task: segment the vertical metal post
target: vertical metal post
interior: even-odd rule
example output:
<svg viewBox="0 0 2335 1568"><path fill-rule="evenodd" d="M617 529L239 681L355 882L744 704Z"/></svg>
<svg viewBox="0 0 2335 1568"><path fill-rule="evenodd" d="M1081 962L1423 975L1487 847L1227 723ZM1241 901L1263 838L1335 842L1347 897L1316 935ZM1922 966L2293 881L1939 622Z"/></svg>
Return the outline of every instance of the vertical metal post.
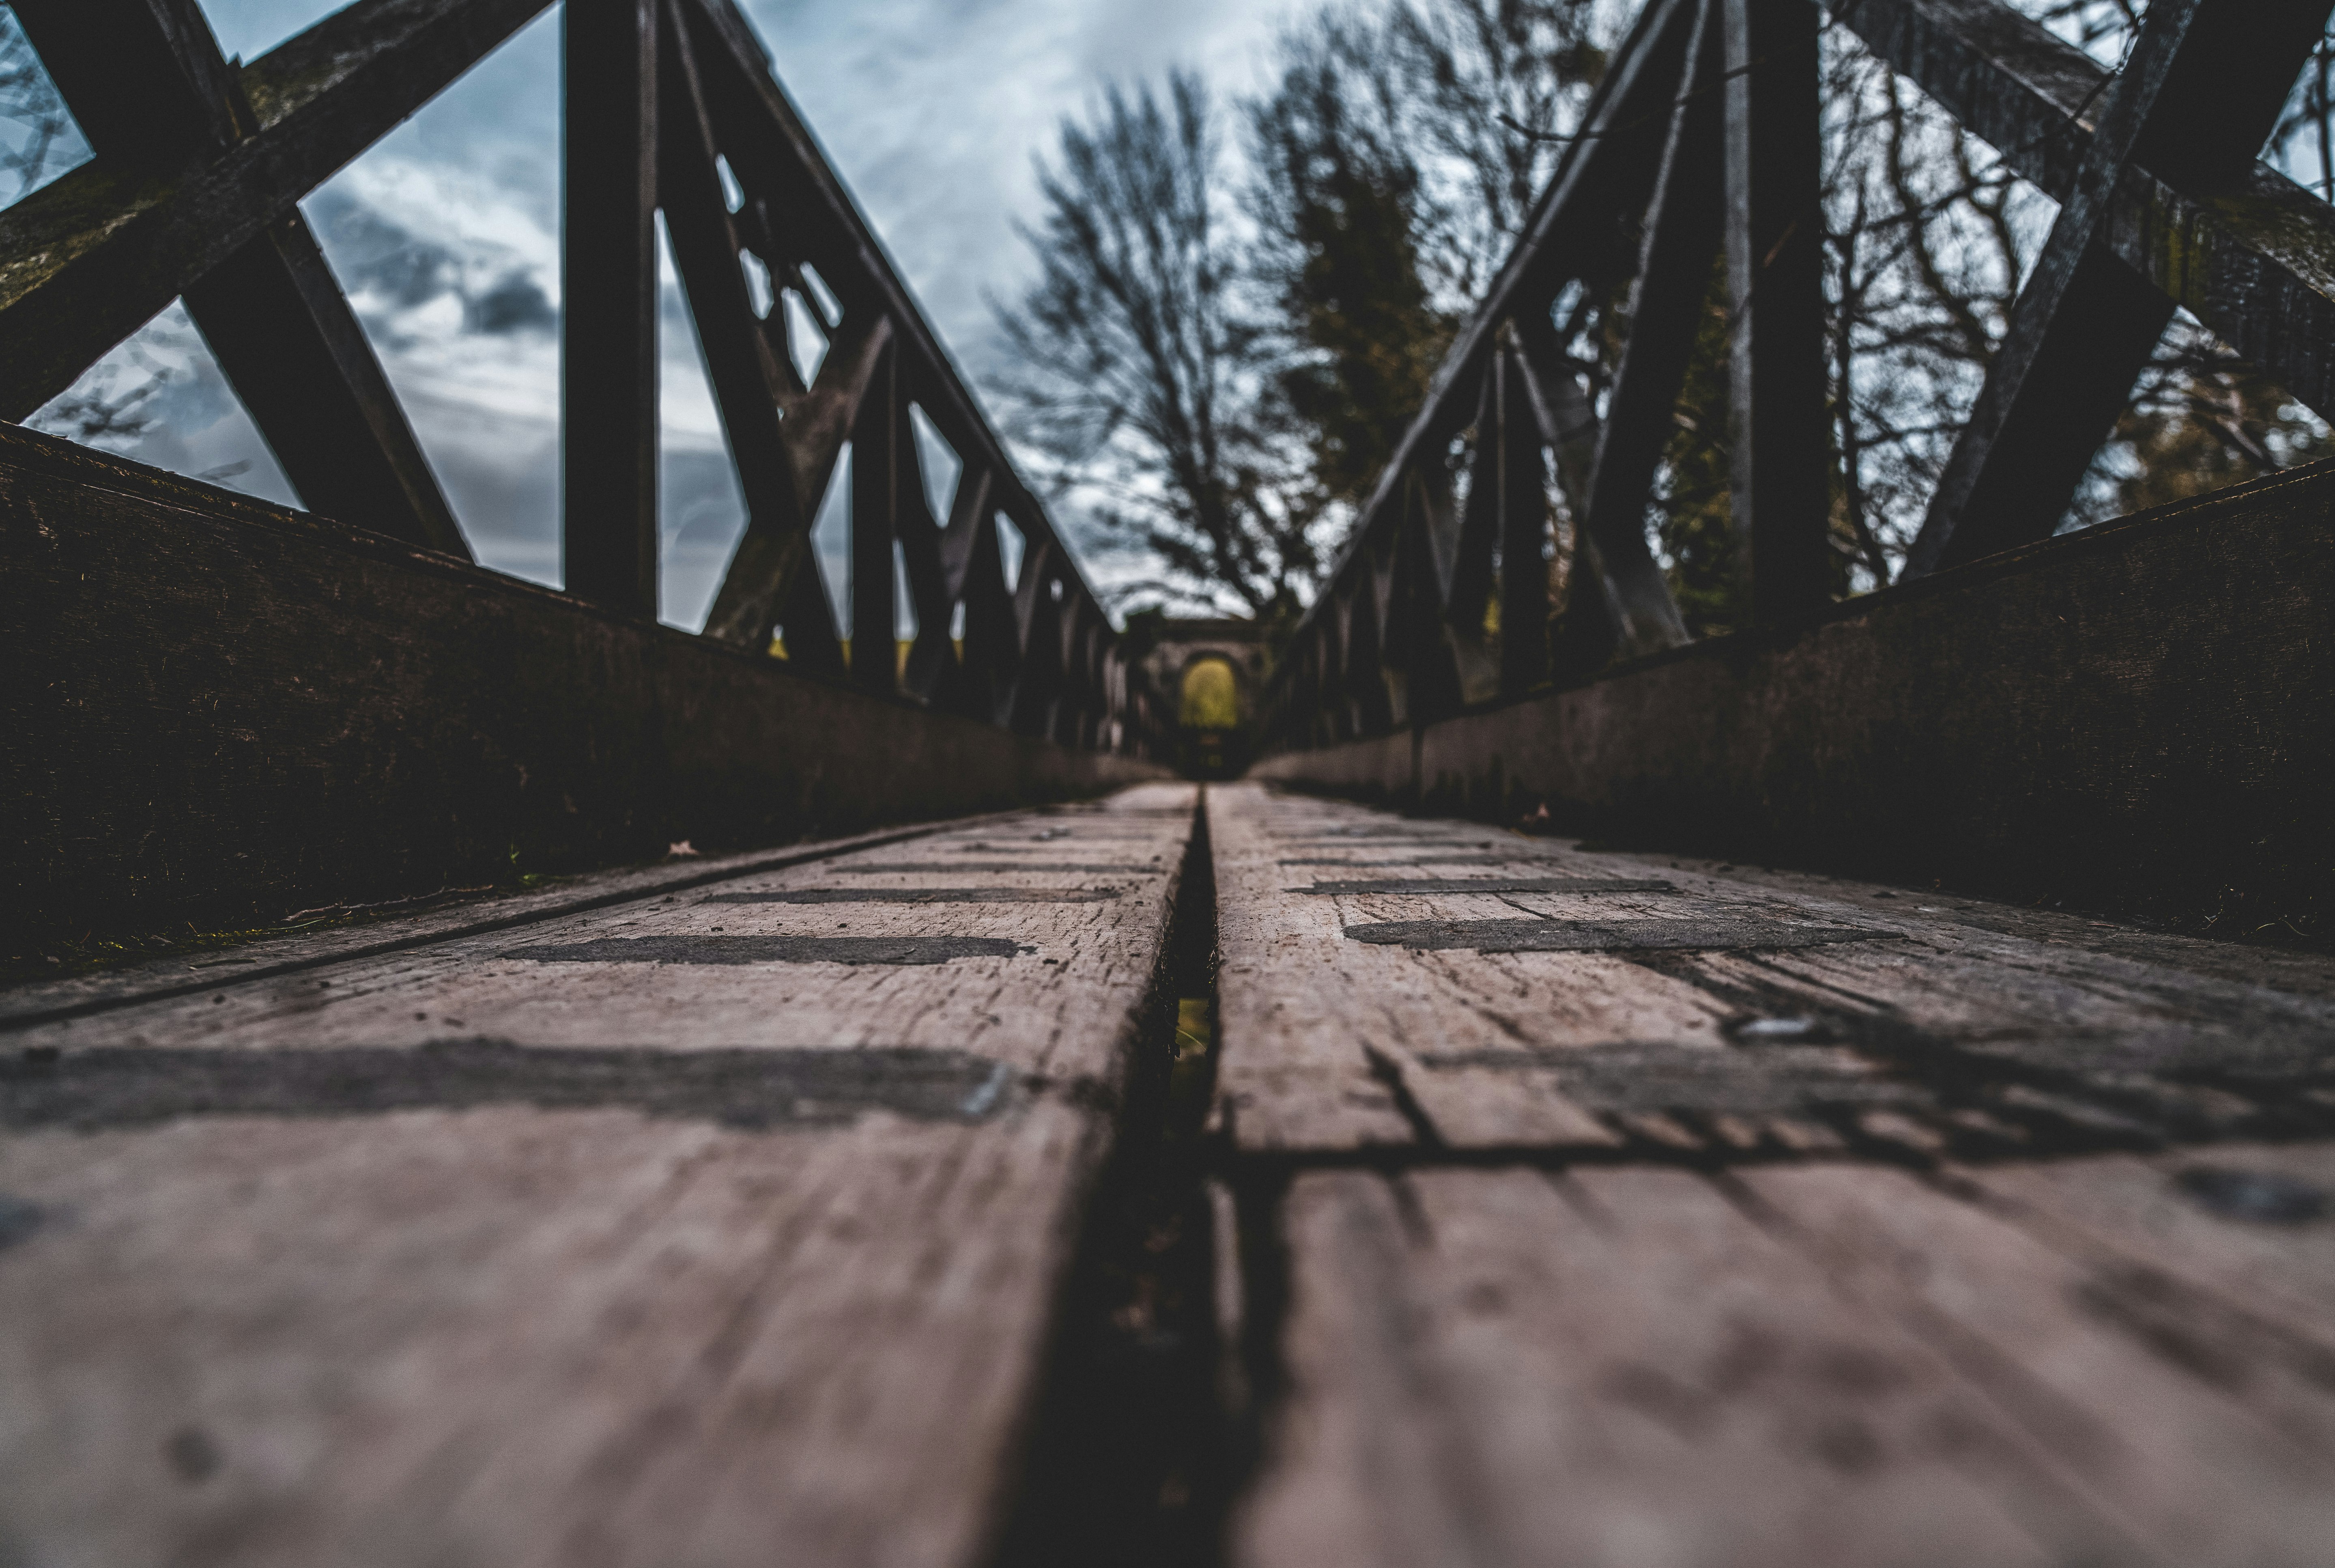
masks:
<svg viewBox="0 0 2335 1568"><path fill-rule="evenodd" d="M567 0L563 7L563 541L567 590L611 609L653 618L657 612L658 289L654 229L658 31L656 0Z"/></svg>
<svg viewBox="0 0 2335 1568"><path fill-rule="evenodd" d="M1748 572L1752 617L1768 625L1805 617L1829 603L1828 485L1817 17L1806 0L1725 0L1726 242L1731 306L1730 387L1731 508L1739 568Z"/></svg>
<svg viewBox="0 0 2335 1568"><path fill-rule="evenodd" d="M1516 696L1548 682L1549 569L1545 553L1551 522L1542 444L1518 358L1513 347L1503 347L1496 362L1496 429L1499 450L1501 551L1500 591L1501 689L1503 696Z"/></svg>
<svg viewBox="0 0 2335 1568"><path fill-rule="evenodd" d="M995 513L985 507L979 511L962 593L965 612L963 660L967 673L968 702L974 716L1001 724L1011 722L1012 691L1019 661L1012 596L1004 582Z"/></svg>
<svg viewBox="0 0 2335 1568"><path fill-rule="evenodd" d="M887 694L897 691L895 547L901 513L899 446L905 435L896 348L887 346L863 398L853 425L850 482L850 522L851 680L856 686Z"/></svg>

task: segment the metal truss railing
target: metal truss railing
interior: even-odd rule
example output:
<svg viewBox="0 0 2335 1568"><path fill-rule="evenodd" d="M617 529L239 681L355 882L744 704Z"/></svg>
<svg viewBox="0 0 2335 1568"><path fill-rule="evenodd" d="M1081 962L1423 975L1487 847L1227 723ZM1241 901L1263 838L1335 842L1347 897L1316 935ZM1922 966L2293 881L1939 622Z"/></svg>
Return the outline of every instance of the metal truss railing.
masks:
<svg viewBox="0 0 2335 1568"><path fill-rule="evenodd" d="M793 668L1082 747L1136 747L1138 729L1110 625L1062 542L774 76L765 53L732 0L565 0L563 539L567 592L612 610L653 618L658 600L655 212L662 208L748 509L746 530L716 598L706 635L747 649L781 643ZM462 537L376 358L301 214L297 202L546 8L550 0L359 0L247 66L223 59L197 0L16 0L15 13L92 146L94 159L0 215L0 415L21 421L179 296L289 478L311 508L412 544L470 558ZM809 539L846 441L849 441L852 632L848 654ZM909 412L917 406L964 464L949 518L932 517ZM827 352L808 385L797 373L779 291L791 287L828 336ZM896 544L919 628L903 670L895 642ZM1007 583L998 539L1001 517L1023 537L1017 581Z"/></svg>
<svg viewBox="0 0 2335 1568"><path fill-rule="evenodd" d="M2335 209L2256 159L2330 11L2324 0L2154 0L2124 68L2114 75L1998 0L1648 0L1482 306L1462 331L1274 676L1266 705L1267 745L1297 749L1380 734L1589 676L1613 661L1680 646L1689 636L1643 525L1716 258L1724 251L1728 288L1730 515L1753 622L1773 630L1807 622L1832 604L1817 50L1824 26L1844 26L2061 206L1904 566L1912 578L2049 536L2178 304L2320 415L2335 419ZM1589 300L1630 283L1629 329L1601 411L1564 353L1554 305L1577 282ZM1569 603L1551 638L1551 459L1574 540ZM1473 429L1465 502L1457 502L1448 453Z"/></svg>

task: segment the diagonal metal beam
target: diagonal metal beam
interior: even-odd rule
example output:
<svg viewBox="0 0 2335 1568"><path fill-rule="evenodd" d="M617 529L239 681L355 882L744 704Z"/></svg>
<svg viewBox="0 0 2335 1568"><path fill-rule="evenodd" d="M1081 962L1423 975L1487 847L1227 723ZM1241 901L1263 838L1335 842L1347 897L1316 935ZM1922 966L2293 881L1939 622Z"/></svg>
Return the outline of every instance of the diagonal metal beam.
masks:
<svg viewBox="0 0 2335 1568"><path fill-rule="evenodd" d="M1498 479L1500 638L1500 683L1503 695L1517 695L1549 682L1548 624L1552 605L1547 553L1552 521L1542 431L1519 353L1510 344L1495 357L1493 382ZM1367 615L1370 594L1366 552L1358 586L1357 600ZM1370 647L1371 663L1376 669L1375 638Z"/></svg>
<svg viewBox="0 0 2335 1568"><path fill-rule="evenodd" d="M789 409L782 427L802 525L794 528L775 515L767 524L751 516L726 573L704 630L707 635L747 648L763 646L784 605L795 607L797 620L826 602L823 593L805 598L797 589L796 579L816 576L819 566L807 543L861 403L893 334L887 317L847 318L828 350L811 390ZM790 638L790 659L807 658ZM828 636L833 636L831 609L827 615Z"/></svg>
<svg viewBox="0 0 2335 1568"><path fill-rule="evenodd" d="M1654 476L1700 324L1720 238L1721 126L1717 92L1723 47L1716 0L1699 13L1648 208L1624 350L1595 439L1595 455L1579 524L1594 566L1584 586L1602 586L1612 615L1614 646L1606 652L1626 657L1683 644L1688 634L1670 587L1647 543L1645 515ZM1557 377L1572 382L1572 373L1556 364L1553 331L1526 331L1519 335L1547 403ZM1574 650L1602 664L1597 649Z"/></svg>
<svg viewBox="0 0 2335 1568"><path fill-rule="evenodd" d="M849 595L852 610L850 676L855 685L886 696L897 692L896 543L902 518L902 445L909 437L896 343L886 350L853 426L849 495Z"/></svg>
<svg viewBox="0 0 2335 1568"><path fill-rule="evenodd" d="M2329 7L2322 0L2157 0L2148 13L2126 66L2107 92L2098 124L2041 253L2025 283L1970 421L1956 441L1905 568L1914 576L2049 536L2064 514L2082 474L2130 396L2131 388L2172 314L2173 301L2124 266L2101 243L2124 166L2144 160L2195 187L2226 185L2243 176L2282 106L2289 82L2323 32Z"/></svg>
<svg viewBox="0 0 2335 1568"><path fill-rule="evenodd" d="M842 300L847 315L874 312L888 317L899 340L909 392L949 445L969 463L977 459L993 468L999 503L1036 540L1061 546L1036 498L1022 485L1000 440L848 191L819 150L816 140L771 71L769 58L734 0L683 0L699 24L692 32L723 149L737 176L770 200L780 243L794 247L789 262L810 261ZM1070 593L1092 603L1092 591L1066 549L1060 562Z"/></svg>
<svg viewBox="0 0 2335 1568"><path fill-rule="evenodd" d="M91 364L280 219L311 189L417 110L547 5L548 0L360 0L247 67L240 80L253 111L255 130L219 156L170 171L128 170L94 160L0 214L0 411L18 422L69 387Z"/></svg>
<svg viewBox="0 0 2335 1568"><path fill-rule="evenodd" d="M1459 509L1458 527L1450 541L1451 554L1444 576L1448 586L1445 613L1452 626L1468 639L1480 638L1495 582L1495 553L1499 541L1500 475L1497 368L1488 363L1482 373L1475 421L1476 435L1469 469L1468 492ZM1341 572L1335 581L1342 584L1347 574Z"/></svg>
<svg viewBox="0 0 2335 1568"><path fill-rule="evenodd" d="M2323 416L2335 417L2335 208L2259 160L2206 183L2186 169L2156 167L2144 155L2124 163L2096 237L2100 247L2163 295L2188 310L2235 351ZM1996 148L2010 169L2060 201L2068 198L2102 111L2107 73L2086 55L1997 0L1826 0L1836 14L1881 59L1938 102L1967 130ZM2191 123L2207 126L2222 114L2218 107ZM2259 59L2247 73L2273 74Z"/></svg>
<svg viewBox="0 0 2335 1568"><path fill-rule="evenodd" d="M1501 323L1522 313L1543 308L1567 275L1611 244L1611 227L1599 218L1627 204L1623 194L1649 177L1657 158L1699 0L1649 0L1611 60L1566 156L1526 220L1525 232L1495 277L1478 311L1464 326L1436 373L1427 402L1407 429L1325 579L1339 582L1364 540L1375 528L1397 527L1408 476L1465 424L1476 404L1475 388Z"/></svg>
<svg viewBox="0 0 2335 1568"><path fill-rule="evenodd" d="M470 558L470 552L401 406L297 207L288 209L185 290L186 307L256 424L308 508L405 541ZM238 72L224 59L195 0L17 0L16 15L102 164L121 173L170 177L223 154L257 131L258 120Z"/></svg>
<svg viewBox="0 0 2335 1568"><path fill-rule="evenodd" d="M784 603L786 587L809 550L812 499L802 497L780 409L801 392L789 364L781 374L776 346L756 315L740 259L741 237L727 208L716 168L717 149L690 42L676 8L667 6L664 57L664 91L660 128L661 189L668 238L693 322L748 514L748 532L772 544L763 573L772 581L765 604ZM759 648L768 643L769 624L744 628L733 618L708 627L709 634ZM774 302L770 316L783 322L783 309Z"/></svg>
<svg viewBox="0 0 2335 1568"><path fill-rule="evenodd" d="M949 539L931 514L922 456L912 420L905 418L899 460L901 471L898 537L917 629L908 657L904 684L910 696L928 703L947 701L957 664L950 632L953 606L945 547ZM964 492L982 488L982 475L960 469L957 497L952 499L952 524L964 520L960 555L968 554L973 528L963 507Z"/></svg>

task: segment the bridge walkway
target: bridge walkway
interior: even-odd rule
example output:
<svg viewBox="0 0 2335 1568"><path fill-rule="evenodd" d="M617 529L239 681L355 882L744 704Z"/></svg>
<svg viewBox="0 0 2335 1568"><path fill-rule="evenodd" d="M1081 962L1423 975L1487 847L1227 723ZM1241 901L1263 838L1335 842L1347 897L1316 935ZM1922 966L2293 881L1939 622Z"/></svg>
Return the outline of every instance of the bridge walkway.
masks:
<svg viewBox="0 0 2335 1568"><path fill-rule="evenodd" d="M1219 903L1223 1205L1238 1255L1223 1272L1259 1457L1232 1534L1239 1563L1719 1564L2319 1562L2335 1534L2335 964L1962 897L1544 840L1457 823L1405 819L1244 785L1210 790Z"/></svg>
<svg viewBox="0 0 2335 1568"><path fill-rule="evenodd" d="M2320 1563L2335 1525L2335 963L1955 896L1527 837L1235 785L1146 785L1109 799L579 884L556 892L0 997L0 1544L28 1563L964 1563L1078 1561L1405 1563Z"/></svg>

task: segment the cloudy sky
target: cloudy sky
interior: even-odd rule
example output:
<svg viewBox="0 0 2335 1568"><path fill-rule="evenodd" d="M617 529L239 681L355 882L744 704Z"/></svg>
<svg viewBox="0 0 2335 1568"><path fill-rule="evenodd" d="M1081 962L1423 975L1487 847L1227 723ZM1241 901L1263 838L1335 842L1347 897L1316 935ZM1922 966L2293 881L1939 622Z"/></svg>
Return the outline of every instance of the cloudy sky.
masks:
<svg viewBox="0 0 2335 1568"><path fill-rule="evenodd" d="M999 355L988 300L1013 294L1031 268L1013 223L1035 216L1032 154L1048 149L1060 117L1083 110L1103 84L1192 64L1232 92L1256 81L1271 35L1298 0L741 0L776 59L778 72L975 386ZM556 6L309 198L305 211L377 348L481 561L535 581L557 581L557 18ZM668 270L664 394L664 619L691 628L700 624L743 518L693 337ZM84 386L131 386L157 367L170 372L141 437L114 445L135 458L285 501L296 499L183 315L174 308L85 378ZM203 0L225 52L253 58L334 10L340 0ZM831 506L819 529L834 592L844 595L838 518ZM1089 561L1091 576L1110 577L1113 563Z"/></svg>

